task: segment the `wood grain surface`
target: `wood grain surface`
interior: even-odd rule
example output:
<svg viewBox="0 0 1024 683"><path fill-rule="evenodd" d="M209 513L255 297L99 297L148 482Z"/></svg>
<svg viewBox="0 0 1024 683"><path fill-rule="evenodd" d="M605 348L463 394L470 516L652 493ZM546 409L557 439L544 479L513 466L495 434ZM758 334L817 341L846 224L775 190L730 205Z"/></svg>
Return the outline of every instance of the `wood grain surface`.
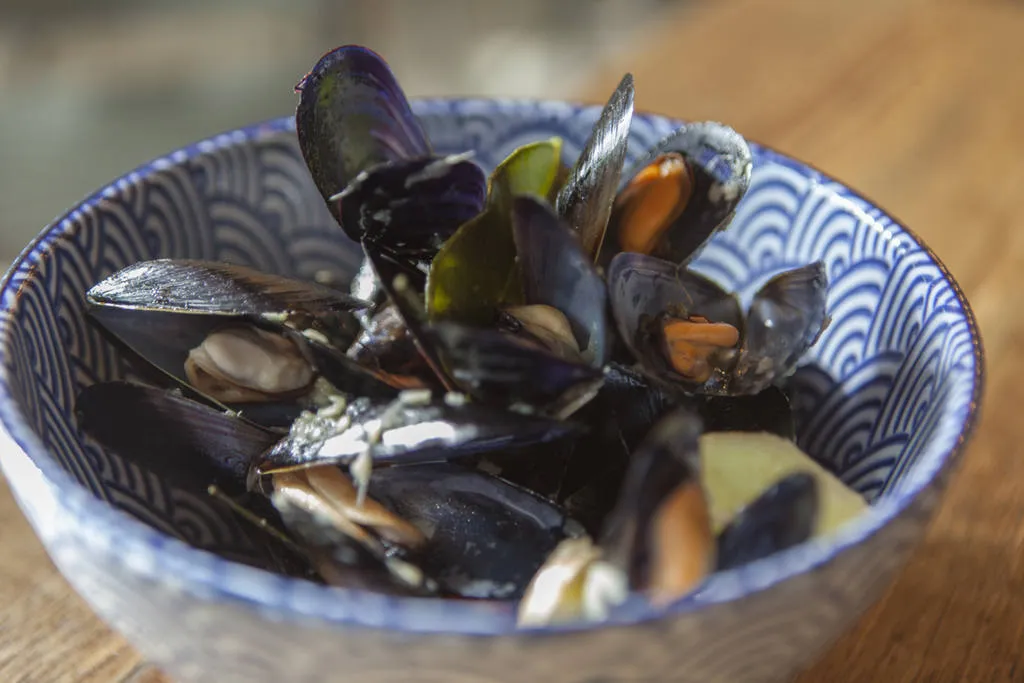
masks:
<svg viewBox="0 0 1024 683"><path fill-rule="evenodd" d="M632 50L611 57L579 99L603 102L625 70L635 73L639 108L690 118L724 120L749 137L808 160L874 198L919 235L937 252L963 287L980 321L988 359L989 379L980 429L923 547L884 599L799 682L858 683L995 683L1024 680L1024 417L1024 360L1013 355L1013 344L1024 337L1021 293L1024 288L1024 220L1018 204L1024 194L1024 3L1007 0L788 0L727 0L705 3L669 19ZM22 683L59 681L169 683L141 661L139 655L95 618L54 569L4 487L0 490L0 682Z"/></svg>

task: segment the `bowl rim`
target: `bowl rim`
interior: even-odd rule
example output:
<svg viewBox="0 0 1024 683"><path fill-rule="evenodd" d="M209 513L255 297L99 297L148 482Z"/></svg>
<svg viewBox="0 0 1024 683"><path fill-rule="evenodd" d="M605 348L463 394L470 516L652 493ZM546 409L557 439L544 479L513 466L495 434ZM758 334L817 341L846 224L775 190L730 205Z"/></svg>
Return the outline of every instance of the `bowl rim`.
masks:
<svg viewBox="0 0 1024 683"><path fill-rule="evenodd" d="M817 539L723 574L728 589L705 601L692 596L662 609L643 605L608 621L519 629L514 622L514 604L387 596L325 586L237 563L173 538L99 498L65 471L21 412L13 394L6 355L12 327L11 310L18 305L21 289L40 263L49 257L51 244L70 237L71 220L154 173L209 152L294 131L294 117L283 116L222 132L143 163L91 194L49 224L21 251L0 281L0 425L51 487L60 493L61 504L88 533L82 535L98 551L152 581L176 586L201 600L229 602L273 614L275 619L318 619L333 625L388 629L401 632L488 636L588 631L656 621L733 602L759 593L809 572L823 569L855 546L868 540L903 513L925 490L943 491L978 423L985 381L984 352L980 332L973 312L958 283L938 256L893 214L848 185L808 163L748 138L748 142L771 161L817 176L821 181L843 188L847 195L879 211L932 261L960 304L971 340L973 370L971 393L955 442L938 457L932 470L914 486L876 502L862 515L825 540ZM451 106L467 105L493 113L520 107L559 106L574 115L599 111L600 105L573 101L521 98L452 97L448 98L409 98L418 116L450 115ZM634 119L666 122L677 127L688 122L678 118L648 111L636 111ZM760 570L766 578L751 579Z"/></svg>

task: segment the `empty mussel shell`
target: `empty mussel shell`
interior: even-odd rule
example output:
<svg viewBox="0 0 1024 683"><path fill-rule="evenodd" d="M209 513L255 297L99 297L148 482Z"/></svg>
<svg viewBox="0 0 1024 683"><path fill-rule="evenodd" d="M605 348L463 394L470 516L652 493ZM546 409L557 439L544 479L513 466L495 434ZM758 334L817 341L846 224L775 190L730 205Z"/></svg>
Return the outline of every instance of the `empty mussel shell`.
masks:
<svg viewBox="0 0 1024 683"><path fill-rule="evenodd" d="M818 261L802 267L785 271L773 277L756 292L746 317L744 344L733 373L731 393L755 393L774 381L791 373L803 355L817 340L828 323L827 307L828 281L824 263Z"/></svg>
<svg viewBox="0 0 1024 683"><path fill-rule="evenodd" d="M185 490L204 495L209 485L216 485L229 495L242 495L246 489L246 477L252 461L280 438L277 434L206 405L188 399L169 391L128 382L114 381L91 385L80 392L76 402L76 414L80 428L103 446Z"/></svg>
<svg viewBox="0 0 1024 683"><path fill-rule="evenodd" d="M478 214L484 206L487 179L482 169L469 159L469 154L445 156L435 156L386 163L360 173L346 188L329 199L339 204L342 223L349 237L355 240L372 242L392 254L413 262L430 261L444 242L464 223Z"/></svg>
<svg viewBox="0 0 1024 683"><path fill-rule="evenodd" d="M626 74L602 110L601 114L559 193L555 202L558 213L579 236L583 251L591 261L596 259L601 249L619 185L627 149L634 102L634 87L632 74Z"/></svg>
<svg viewBox="0 0 1024 683"><path fill-rule="evenodd" d="M350 185L361 172L385 163L424 158L432 154L431 146L403 91L387 63L375 52L359 46L347 45L336 48L324 55L296 87L300 97L295 116L299 147L316 185L335 217L351 235L356 233L356 226L344 226L341 205L329 200Z"/></svg>
<svg viewBox="0 0 1024 683"><path fill-rule="evenodd" d="M79 428L89 437L122 459L156 475L169 485L198 497L207 497L213 507L221 507L225 516L236 516L242 522L258 521L258 526L243 525L240 532L251 540L256 553L230 554L234 559L266 569L304 578L315 576L316 566L306 552L291 541L285 523L269 500L246 489L246 477L251 461L277 439L278 435L230 415L166 390L122 381L92 384L78 394L75 410Z"/></svg>
<svg viewBox="0 0 1024 683"><path fill-rule="evenodd" d="M194 314L211 314L235 316L292 315L322 316L332 312L351 311L363 308L368 304L336 289L311 282L264 272L245 266L223 262L187 259L155 259L132 264L114 273L91 287L86 294L86 300L92 306L102 308L110 307Z"/></svg>

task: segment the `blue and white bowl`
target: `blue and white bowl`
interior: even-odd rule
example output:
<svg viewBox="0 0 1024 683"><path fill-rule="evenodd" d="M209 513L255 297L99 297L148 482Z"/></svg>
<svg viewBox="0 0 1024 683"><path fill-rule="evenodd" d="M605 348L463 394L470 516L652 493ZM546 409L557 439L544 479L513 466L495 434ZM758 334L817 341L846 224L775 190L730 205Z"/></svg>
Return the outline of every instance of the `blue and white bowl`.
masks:
<svg viewBox="0 0 1024 683"><path fill-rule="evenodd" d="M795 376L800 445L873 502L868 513L835 535L720 575L703 592L668 610L631 613L603 625L515 633L513 610L466 602L403 599L334 589L267 573L240 562L252 551L250 531L197 499L97 448L78 433L71 406L80 387L124 376L125 367L83 315L83 294L92 283L135 261L163 257L221 259L306 277L324 268L352 274L360 257L328 214L299 154L291 118L226 133L172 153L124 176L75 207L28 246L4 279L0 296L0 416L6 433L0 459L17 499L57 566L100 616L179 681L398 682L442 683L672 681L756 683L786 680L816 659L886 588L921 537L976 421L983 380L982 347L971 311L956 283L926 246L882 210L816 169L755 144L752 184L729 229L714 238L695 266L727 288L748 291L779 270L823 259L829 273L832 323ZM435 146L446 153L474 149L481 164L490 168L517 146L552 135L563 136L568 157L577 154L600 109L548 102L441 100L414 103ZM667 118L639 114L633 119L630 160L679 124Z"/></svg>

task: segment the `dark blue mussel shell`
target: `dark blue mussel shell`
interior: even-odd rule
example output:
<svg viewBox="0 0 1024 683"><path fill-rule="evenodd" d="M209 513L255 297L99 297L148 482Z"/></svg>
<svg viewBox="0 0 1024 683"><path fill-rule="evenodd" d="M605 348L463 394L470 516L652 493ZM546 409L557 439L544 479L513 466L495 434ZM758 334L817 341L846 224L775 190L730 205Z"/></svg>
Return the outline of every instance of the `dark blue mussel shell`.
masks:
<svg viewBox="0 0 1024 683"><path fill-rule="evenodd" d="M430 143L389 66L375 53L360 46L342 46L324 55L296 87L301 97L295 114L299 146L316 185L337 221L352 240L372 239L394 253L413 259L428 259L457 228L482 210L486 193L486 177L482 169L464 156L441 156L433 154Z"/></svg>

